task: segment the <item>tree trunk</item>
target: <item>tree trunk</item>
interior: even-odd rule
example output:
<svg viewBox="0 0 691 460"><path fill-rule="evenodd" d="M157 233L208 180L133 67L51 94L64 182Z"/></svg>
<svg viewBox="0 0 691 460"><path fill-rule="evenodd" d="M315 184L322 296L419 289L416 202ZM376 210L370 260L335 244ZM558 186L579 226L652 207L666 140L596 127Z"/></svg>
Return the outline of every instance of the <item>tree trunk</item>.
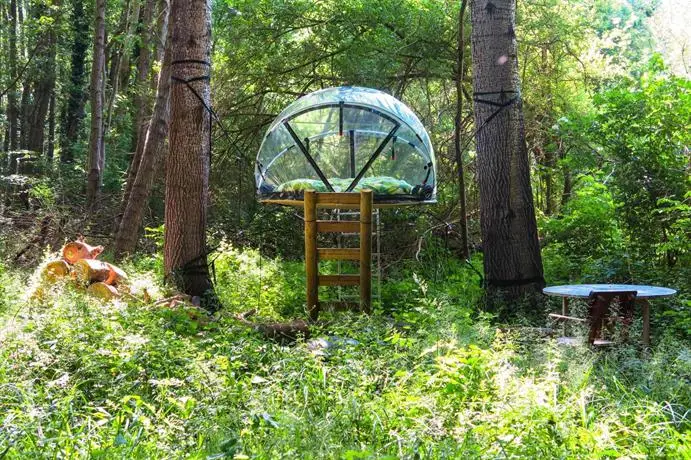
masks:
<svg viewBox="0 0 691 460"><path fill-rule="evenodd" d="M554 193L554 183L553 176L555 167L554 154L547 145L544 151L545 159L544 175L545 185L545 215L550 216L555 212Z"/></svg>
<svg viewBox="0 0 691 460"><path fill-rule="evenodd" d="M542 265L531 189L528 156L525 140L515 32L515 0L472 0L471 7L472 30L471 35L473 71L474 108L478 162L478 177L486 286L490 305L496 299L515 300L525 293L536 293L544 284Z"/></svg>
<svg viewBox="0 0 691 460"><path fill-rule="evenodd" d="M10 0L9 13L9 20L10 24L9 35L9 45L8 68L11 84L9 88L8 95L7 115L9 132L8 135L8 143L10 151L17 149L19 144L18 133L18 122L17 89L16 85L17 73L17 0Z"/></svg>
<svg viewBox="0 0 691 460"><path fill-rule="evenodd" d="M48 160L53 160L54 156L55 142L56 120L56 102L55 87L50 96L50 100L48 118L48 143L47 147L46 154Z"/></svg>
<svg viewBox="0 0 691 460"><path fill-rule="evenodd" d="M143 138L146 131L146 121L149 110L149 104L150 100L148 91L149 87L148 83L151 66L151 41L152 36L151 29L153 12L155 5L154 0L146 0L142 13L139 49L139 54L137 64L137 71L135 79L135 91L134 104L136 112L135 125L135 137L133 143L133 148L141 154L141 147L143 147Z"/></svg>
<svg viewBox="0 0 691 460"><path fill-rule="evenodd" d="M91 115L91 130L89 146L87 189L87 202L91 207L94 203L99 190L103 172L104 161L103 140L103 84L105 61L104 55L105 37L105 0L96 0L93 57L90 87Z"/></svg>
<svg viewBox="0 0 691 460"><path fill-rule="evenodd" d="M62 115L61 149L60 158L62 163L69 163L74 161L75 149L79 136L81 122L83 116L85 97L84 87L86 76L85 61L89 40L88 33L89 29L83 6L83 0L73 0L72 7L71 21L74 38L71 51L71 72L67 98Z"/></svg>
<svg viewBox="0 0 691 460"><path fill-rule="evenodd" d="M571 174L567 166L562 166L563 180L563 191L561 197L560 207L562 211L567 204L571 197L572 187L572 181Z"/></svg>
<svg viewBox="0 0 691 460"><path fill-rule="evenodd" d="M56 38L54 30L50 29L44 32L38 39L42 42L36 51L37 57L34 61L35 65L33 90L32 106L28 113L27 122L27 128L26 147L30 150L37 152L43 152L45 136L45 126L51 99L55 88L56 78L55 60L56 56ZM41 11L35 15L37 19L45 12Z"/></svg>
<svg viewBox="0 0 691 460"><path fill-rule="evenodd" d="M169 36L164 43L165 52L159 77L156 98L152 118L147 131L143 151L136 175L131 186L130 191L118 229L115 241L115 252L118 257L134 251L137 241L146 203L153 183L155 172L158 168L165 153L166 145L165 141L168 133L170 113L171 40ZM167 30L167 22L164 18L163 30ZM167 11L162 13L167 16Z"/></svg>
<svg viewBox="0 0 691 460"><path fill-rule="evenodd" d="M120 19L118 30L116 34L118 38L115 42L110 57L110 64L108 78L111 89L107 104L106 128L110 127L115 108L115 100L118 94L127 94L131 71L130 64L130 59L132 52L132 46L138 34L137 29L139 25L140 5L140 0L128 0ZM119 112L130 113L130 104L123 107L117 107Z"/></svg>
<svg viewBox="0 0 691 460"><path fill-rule="evenodd" d="M113 38L109 41L106 51L109 72L107 77L110 88L110 92L108 96L106 114L106 130L111 125L112 115L115 100L119 90L119 78L121 61L123 50L123 39L120 39L121 36L126 36L131 1L127 1L122 9L118 27Z"/></svg>
<svg viewBox="0 0 691 460"><path fill-rule="evenodd" d="M146 0L145 6L142 15L142 27L139 57L137 65L137 73L135 83L134 107L136 112L135 117L135 132L133 140L134 155L129 165L123 198L122 202L125 207L128 202L132 186L136 177L138 168L143 154L145 138L148 129L148 125L147 121L149 113L149 85L147 84L151 66L151 53L150 49L151 39L151 34L148 26L151 22L154 6L154 0Z"/></svg>
<svg viewBox="0 0 691 460"><path fill-rule="evenodd" d="M131 8L128 20L128 26L126 30L119 69L120 74L118 75L119 81L118 85L122 94L127 91L129 85L131 69L130 66L130 60L132 52L132 43L131 38L136 36L137 32L137 27L139 23L140 7L140 0L133 0L130 2Z"/></svg>
<svg viewBox="0 0 691 460"><path fill-rule="evenodd" d="M210 85L208 79L200 79L188 84L195 90L175 79L188 79L208 76L210 71L210 47L211 21L210 0L173 0L171 12L173 83L171 94L170 148L166 169L164 264L166 278L174 282L183 292L193 296L200 296L205 309L214 310L219 306L210 280L207 262L206 233L210 160L209 142L210 114L203 105L210 105ZM196 92L202 100L197 99Z"/></svg>
<svg viewBox="0 0 691 460"><path fill-rule="evenodd" d="M457 165L457 169L459 190L459 195L461 246L460 256L464 259L469 259L466 201L464 171L462 153L462 144L461 139L463 128L463 92L462 83L465 72L464 71L465 41L464 43L464 19L467 2L467 0L462 0L459 13L458 22L457 55L457 65L456 88L457 105L455 119L455 132L454 139L455 157Z"/></svg>

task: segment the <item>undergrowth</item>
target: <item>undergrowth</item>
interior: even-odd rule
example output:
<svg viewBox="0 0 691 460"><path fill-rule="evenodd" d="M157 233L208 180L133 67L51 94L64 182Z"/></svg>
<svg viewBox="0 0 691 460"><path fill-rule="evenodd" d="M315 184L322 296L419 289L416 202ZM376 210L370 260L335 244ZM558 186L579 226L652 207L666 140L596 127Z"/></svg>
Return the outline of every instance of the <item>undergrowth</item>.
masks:
<svg viewBox="0 0 691 460"><path fill-rule="evenodd" d="M475 273L458 265L446 267L447 273L431 282L423 271L412 275L413 265L384 283L383 303L371 317L347 314L323 315L325 322L313 328L313 335L287 347L267 340L234 319L233 314L257 307L260 318L287 319L304 316L301 264L260 258L258 252L225 246L215 262L218 293L227 308L211 320L203 317L191 307L157 307L139 301L101 303L66 285L56 287L41 303L26 301L27 275L0 268L0 458L348 458L689 458L691 439L691 351L686 343L658 331L649 357L633 346L597 352L583 347L563 347L526 329L496 328L489 316L476 313L481 294ZM152 258L135 260L128 268L134 281L155 292L161 261Z"/></svg>

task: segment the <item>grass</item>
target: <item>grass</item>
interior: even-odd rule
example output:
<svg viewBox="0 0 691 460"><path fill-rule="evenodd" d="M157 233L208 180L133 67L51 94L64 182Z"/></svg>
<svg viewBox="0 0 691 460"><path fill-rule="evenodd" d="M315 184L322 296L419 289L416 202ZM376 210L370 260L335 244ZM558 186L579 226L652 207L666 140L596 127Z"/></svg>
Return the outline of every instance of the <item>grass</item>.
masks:
<svg viewBox="0 0 691 460"><path fill-rule="evenodd" d="M24 300L31 287L24 274L0 269L0 458L346 458L691 458L691 351L686 343L671 335L655 337L655 347L646 359L633 345L598 353L583 347L561 347L524 329L501 333L489 315L476 312L481 294L474 272L449 263L435 281L404 271L384 284L384 308L371 317L340 313L315 330L313 337L287 347L268 341L233 319L233 313L257 307L262 318L301 318L302 280L300 264L260 259L257 252L224 247L216 263L218 293L228 308L210 322L202 319L192 307L154 307L137 301L102 304L67 286L57 286L41 303ZM127 268L137 284L156 292L158 259L140 259Z"/></svg>

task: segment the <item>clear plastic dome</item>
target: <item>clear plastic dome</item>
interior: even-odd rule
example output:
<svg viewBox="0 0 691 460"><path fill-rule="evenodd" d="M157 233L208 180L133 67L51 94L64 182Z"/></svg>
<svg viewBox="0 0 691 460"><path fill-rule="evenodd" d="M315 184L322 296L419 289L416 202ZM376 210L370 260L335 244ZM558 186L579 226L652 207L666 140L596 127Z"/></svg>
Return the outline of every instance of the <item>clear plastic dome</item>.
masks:
<svg viewBox="0 0 691 460"><path fill-rule="evenodd" d="M436 165L429 136L417 116L402 102L383 92L361 87L338 87L321 90L305 96L288 106L273 122L266 133L256 160L255 176L258 193L262 199L301 200L305 190L353 192L366 188L374 190L375 202L434 202L436 195Z"/></svg>

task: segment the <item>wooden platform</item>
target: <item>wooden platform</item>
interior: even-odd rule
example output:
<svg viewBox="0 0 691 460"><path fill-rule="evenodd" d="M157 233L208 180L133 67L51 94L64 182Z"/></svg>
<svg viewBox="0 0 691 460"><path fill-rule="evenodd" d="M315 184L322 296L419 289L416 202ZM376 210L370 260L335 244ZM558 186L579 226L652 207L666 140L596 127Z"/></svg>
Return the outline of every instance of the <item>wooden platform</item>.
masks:
<svg viewBox="0 0 691 460"><path fill-rule="evenodd" d="M373 202L373 208L389 208L435 204L437 200L417 201L409 200L411 201L389 201ZM304 200L294 199L260 199L259 201L264 204L273 204L297 207L304 207ZM320 204L319 208L332 209L349 209L336 204L329 205L325 204ZM349 193L337 193L335 194L353 195L357 196L360 194L355 192ZM315 193L321 193L325 194L329 192L312 192Z"/></svg>

